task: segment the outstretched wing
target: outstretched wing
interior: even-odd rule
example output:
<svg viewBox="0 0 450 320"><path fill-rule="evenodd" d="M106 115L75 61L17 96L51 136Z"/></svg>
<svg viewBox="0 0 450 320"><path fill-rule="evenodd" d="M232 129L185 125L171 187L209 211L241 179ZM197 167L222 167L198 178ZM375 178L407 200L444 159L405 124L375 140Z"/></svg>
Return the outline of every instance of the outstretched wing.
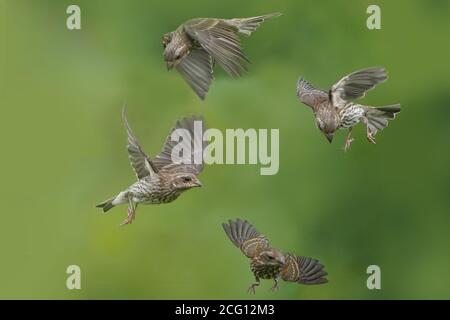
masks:
<svg viewBox="0 0 450 320"><path fill-rule="evenodd" d="M384 82L387 78L387 74L385 69L381 67L373 67L357 71L344 77L340 81L333 85L330 91L330 95L334 106L341 108L345 106L347 102L361 98L365 96L366 92L374 88L378 84Z"/></svg>
<svg viewBox="0 0 450 320"><path fill-rule="evenodd" d="M269 242L267 238L263 235L258 232L249 222L238 219L235 221L230 220L228 224L222 224L224 230L227 235L232 242L237 247L249 258L253 258L260 252L264 250L269 248Z"/></svg>
<svg viewBox="0 0 450 320"><path fill-rule="evenodd" d="M319 284L327 283L329 281L324 277L328 274L323 270L324 266L320 264L318 260L310 258L294 256L296 255L286 254L285 257L285 265L281 271L281 276L283 280L291 282L295 282L308 285Z"/></svg>
<svg viewBox="0 0 450 320"><path fill-rule="evenodd" d="M203 49L194 49L191 53L182 60L176 67L177 70L183 77L190 86L203 101L207 93L213 78L213 64L211 56Z"/></svg>
<svg viewBox="0 0 450 320"><path fill-rule="evenodd" d="M192 19L184 24L184 31L207 52L212 56L212 58L220 64L228 74L235 77L240 76L242 72L247 70L248 59L243 52L241 47L240 40L237 34L239 32L239 28L229 23L225 20L209 18Z"/></svg>
<svg viewBox="0 0 450 320"><path fill-rule="evenodd" d="M203 136L206 129L203 118L201 117L193 116L188 118L184 118L176 122L176 124L168 136L161 152L156 158L152 160L154 167L158 170L164 169L169 169L174 172L190 172L198 175L203 169L203 151L207 144L203 139Z"/></svg>
<svg viewBox="0 0 450 320"><path fill-rule="evenodd" d="M328 95L325 91L318 89L314 87L307 81L302 77L297 81L297 95L301 102L312 108L315 111L318 106L323 103L328 101L329 98Z"/></svg>
<svg viewBox="0 0 450 320"><path fill-rule="evenodd" d="M129 156L130 161L133 168L138 179L141 179L154 173L158 171L153 165L152 161L150 159L146 154L140 145L137 139L133 133L129 124L127 120L125 111L126 107L124 105L122 112L122 116L125 127L127 131L127 148Z"/></svg>

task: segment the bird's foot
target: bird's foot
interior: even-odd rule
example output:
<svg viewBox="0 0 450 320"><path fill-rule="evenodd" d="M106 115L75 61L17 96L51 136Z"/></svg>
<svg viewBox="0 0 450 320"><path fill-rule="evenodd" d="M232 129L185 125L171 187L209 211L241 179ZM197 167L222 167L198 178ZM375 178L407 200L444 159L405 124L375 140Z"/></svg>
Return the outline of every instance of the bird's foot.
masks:
<svg viewBox="0 0 450 320"><path fill-rule="evenodd" d="M255 283L253 284L248 288L247 293L251 294L255 294L256 292L255 288L256 289L257 286L258 288L259 284L260 283Z"/></svg>
<svg viewBox="0 0 450 320"><path fill-rule="evenodd" d="M347 138L349 139L346 139L344 144L344 148L343 148L346 153L350 148L351 144L355 139L353 138Z"/></svg>
<svg viewBox="0 0 450 320"><path fill-rule="evenodd" d="M275 292L279 290L278 282L275 282L273 286L271 287L271 291Z"/></svg>
<svg viewBox="0 0 450 320"><path fill-rule="evenodd" d="M131 224L135 217L135 211L131 209L129 209L128 212L127 218L119 225L122 226L126 225Z"/></svg>
<svg viewBox="0 0 450 320"><path fill-rule="evenodd" d="M376 144L376 141L373 135L371 134L373 133L368 132L367 135L367 140L371 143Z"/></svg>

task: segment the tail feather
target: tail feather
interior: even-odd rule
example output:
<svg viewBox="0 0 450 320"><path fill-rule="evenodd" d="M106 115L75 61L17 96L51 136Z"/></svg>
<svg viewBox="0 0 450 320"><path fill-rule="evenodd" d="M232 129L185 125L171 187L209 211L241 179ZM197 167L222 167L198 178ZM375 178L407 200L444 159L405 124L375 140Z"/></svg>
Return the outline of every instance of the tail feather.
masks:
<svg viewBox="0 0 450 320"><path fill-rule="evenodd" d="M239 32L247 36L250 36L252 32L256 31L256 30L264 21L277 17L281 16L281 13L277 12L261 16L246 18L237 19L233 19L229 20L230 23L239 29Z"/></svg>
<svg viewBox="0 0 450 320"><path fill-rule="evenodd" d="M395 119L396 114L401 111L400 103L395 105L388 106L376 108L370 108L368 112L367 111L368 125L369 131L374 135L379 131L383 130L384 128L388 126L388 120L392 120Z"/></svg>
<svg viewBox="0 0 450 320"><path fill-rule="evenodd" d="M98 208L102 208L104 213L111 209L115 206L112 202L113 202L114 198L109 199L95 206Z"/></svg>

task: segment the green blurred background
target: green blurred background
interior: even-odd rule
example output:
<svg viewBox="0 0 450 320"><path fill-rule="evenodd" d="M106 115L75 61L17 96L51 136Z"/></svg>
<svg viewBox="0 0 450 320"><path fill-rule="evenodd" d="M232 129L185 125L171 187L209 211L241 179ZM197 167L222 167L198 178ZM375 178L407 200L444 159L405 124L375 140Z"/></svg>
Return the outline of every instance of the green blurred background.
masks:
<svg viewBox="0 0 450 320"><path fill-rule="evenodd" d="M0 0L0 87L2 154L1 161L1 197L3 201L1 231L0 298L173 299L253 298L245 293L253 278L246 259L227 239L220 224L230 218L248 219L279 248L320 259L327 266L329 285L313 287L282 283L280 292L270 293L271 281L264 281L254 297L282 299L367 299L450 298L450 210L449 190L450 44L450 1L343 1L256 0L124 1L88 0L66 1ZM115 208L106 216L93 206L128 186L135 180L125 149L125 133L120 116L122 104L127 102L129 121L148 153L155 156L176 119L193 113L204 115L210 128L280 128L280 172L274 176L259 176L259 166L208 166L200 176L205 188L185 192L174 204L141 207L132 226L117 227L126 215L126 207ZM242 40L245 50L252 61L248 75L234 81L217 68L216 79L205 102L199 100L176 72L167 72L162 57L161 36L191 17L247 17L275 11L283 12L282 17L264 24L251 38ZM341 132L331 146L315 127L311 111L296 100L295 83L301 74L317 86L326 88L348 73L363 67L385 65L391 78L368 95L363 103L381 106L400 102L404 110L388 129L378 135L378 146L366 142L362 126L355 131L356 140L348 154L341 150L345 134ZM77 3L82 9L82 31L70 31L66 29L67 5ZM382 30L370 32L366 27L368 4L380 4L382 11ZM366 268L375 263L382 269L382 290L369 291L366 287ZM66 268L73 263L82 269L82 290L66 290Z"/></svg>

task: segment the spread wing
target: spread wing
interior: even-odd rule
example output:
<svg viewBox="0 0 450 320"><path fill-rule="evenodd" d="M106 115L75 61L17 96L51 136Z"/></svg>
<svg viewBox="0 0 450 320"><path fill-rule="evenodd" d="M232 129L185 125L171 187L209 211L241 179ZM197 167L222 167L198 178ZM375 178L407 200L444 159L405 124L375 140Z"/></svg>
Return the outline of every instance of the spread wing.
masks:
<svg viewBox="0 0 450 320"><path fill-rule="evenodd" d="M192 19L184 24L184 31L207 52L211 55L213 59L219 63L226 72L232 76L240 76L242 72L247 70L248 59L243 52L241 47L240 40L237 34L240 29L224 20L209 18Z"/></svg>
<svg viewBox="0 0 450 320"><path fill-rule="evenodd" d="M230 220L228 224L222 224L224 230L227 235L236 247L240 248L243 253L249 258L252 258L262 251L269 248L269 242L267 238L259 233L249 222L238 219L235 221Z"/></svg>
<svg viewBox="0 0 450 320"><path fill-rule="evenodd" d="M333 85L330 91L330 95L333 103L337 108L341 108L345 106L347 102L361 98L365 96L366 92L374 88L378 84L384 82L387 78L387 74L385 69L381 67L373 67L357 71L344 77L340 81Z"/></svg>
<svg viewBox="0 0 450 320"><path fill-rule="evenodd" d="M154 174L157 170L150 159L146 154L140 145L136 137L135 137L127 120L125 110L125 106L122 111L122 116L125 127L127 131L127 149L129 156L130 161L133 168L138 179L141 179L149 175Z"/></svg>
<svg viewBox="0 0 450 320"><path fill-rule="evenodd" d="M157 170L166 169L175 172L190 172L198 175L203 169L203 151L207 144L203 139L203 136L206 129L204 124L204 120L200 117L192 116L192 117L179 120L168 136L161 152L156 158L152 160L154 166Z"/></svg>
<svg viewBox="0 0 450 320"><path fill-rule="evenodd" d="M328 274L323 270L324 266L320 264L318 260L310 258L294 256L296 255L286 254L285 257L285 265L281 271L281 276L283 280L291 282L295 282L308 285L319 284L327 283L329 281L324 277Z"/></svg>
<svg viewBox="0 0 450 320"><path fill-rule="evenodd" d="M183 77L190 86L202 100L204 99L211 83L213 78L213 64L211 56L203 49L194 50L179 63L176 67L177 70Z"/></svg>
<svg viewBox="0 0 450 320"><path fill-rule="evenodd" d="M301 102L312 108L314 110L316 110L316 107L323 103L328 101L329 98L327 93L323 90L317 89L310 84L309 82L302 78L299 78L297 85L297 95Z"/></svg>

